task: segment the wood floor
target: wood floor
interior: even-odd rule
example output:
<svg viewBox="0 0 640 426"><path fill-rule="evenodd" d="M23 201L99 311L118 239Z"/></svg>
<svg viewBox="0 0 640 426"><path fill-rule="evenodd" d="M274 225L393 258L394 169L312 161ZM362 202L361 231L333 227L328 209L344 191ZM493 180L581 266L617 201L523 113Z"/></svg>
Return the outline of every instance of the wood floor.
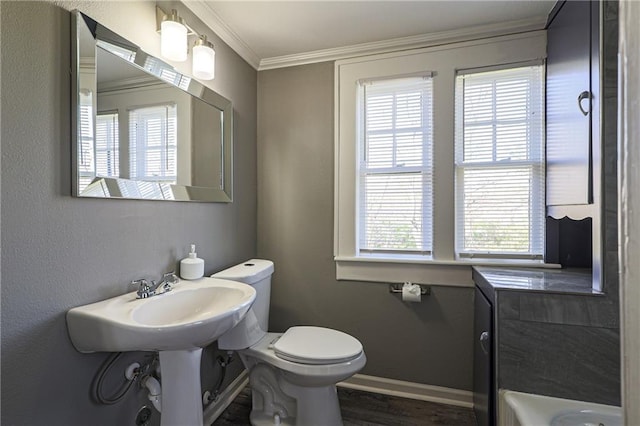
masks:
<svg viewBox="0 0 640 426"><path fill-rule="evenodd" d="M384 395L342 388L338 388L338 392L344 424L346 426L429 426L433 425L470 426L476 426L475 416L472 409ZM216 421L211 426L250 426L249 415L251 408L251 393L250 388L246 387Z"/></svg>

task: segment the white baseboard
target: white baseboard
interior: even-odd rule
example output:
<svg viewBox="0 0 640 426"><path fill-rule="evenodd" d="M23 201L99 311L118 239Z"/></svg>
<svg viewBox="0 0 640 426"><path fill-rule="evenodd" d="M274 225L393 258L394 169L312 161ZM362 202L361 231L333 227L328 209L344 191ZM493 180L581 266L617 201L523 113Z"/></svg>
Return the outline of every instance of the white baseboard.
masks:
<svg viewBox="0 0 640 426"><path fill-rule="evenodd" d="M233 401L249 382L248 372L245 368L239 375L239 376L222 391L216 401L212 402L204 409L203 416L203 425L211 425Z"/></svg>
<svg viewBox="0 0 640 426"><path fill-rule="evenodd" d="M473 408L473 393L469 391L429 385L360 374L356 374L348 380L338 383L338 386L348 388L370 392L414 399L469 408Z"/></svg>

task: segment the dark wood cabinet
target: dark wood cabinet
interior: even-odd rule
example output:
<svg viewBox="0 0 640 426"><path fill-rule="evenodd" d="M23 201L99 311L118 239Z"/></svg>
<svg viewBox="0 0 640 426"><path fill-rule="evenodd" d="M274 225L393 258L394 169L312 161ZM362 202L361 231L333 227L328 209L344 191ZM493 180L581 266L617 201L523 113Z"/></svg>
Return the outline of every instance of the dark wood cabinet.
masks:
<svg viewBox="0 0 640 426"><path fill-rule="evenodd" d="M599 91L599 5L597 1L567 1L558 3L549 21L547 33L546 121L547 125L546 156L547 187L546 196L548 206L581 206L593 204L599 157L599 119L598 115ZM562 212L554 214L557 209L550 208L551 216L560 217L567 215ZM572 214L585 217L590 216L588 209L583 209L583 213Z"/></svg>
<svg viewBox="0 0 640 426"><path fill-rule="evenodd" d="M473 398L475 415L478 426L491 426L495 424L495 394L493 337L494 333L493 322L493 306L478 287L476 287L474 302L474 358L473 381Z"/></svg>
<svg viewBox="0 0 640 426"><path fill-rule="evenodd" d="M561 252L563 243L580 238L591 241L591 253L581 257L580 267L591 267L593 271L593 289L602 290L602 172L601 113L603 101L601 97L601 51L600 44L602 5L600 1L559 1L551 12L547 26L546 124L546 193L547 215L547 244L545 257L549 263L557 262L567 266L572 266L552 254ZM559 220L572 221L586 220L590 224L589 235L582 235L585 231L579 222L560 224ZM570 253L570 257L575 260L578 253Z"/></svg>

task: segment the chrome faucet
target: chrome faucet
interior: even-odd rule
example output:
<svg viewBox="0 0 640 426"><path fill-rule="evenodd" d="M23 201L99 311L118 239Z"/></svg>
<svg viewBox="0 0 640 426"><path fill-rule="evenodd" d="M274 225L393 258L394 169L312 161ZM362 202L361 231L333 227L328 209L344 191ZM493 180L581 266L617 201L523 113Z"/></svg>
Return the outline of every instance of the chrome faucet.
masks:
<svg viewBox="0 0 640 426"><path fill-rule="evenodd" d="M138 299L150 297L168 292L172 290L172 286L180 281L173 271L163 274L162 279L156 283L153 279L150 284L146 279L133 280L130 284L138 286L137 295Z"/></svg>

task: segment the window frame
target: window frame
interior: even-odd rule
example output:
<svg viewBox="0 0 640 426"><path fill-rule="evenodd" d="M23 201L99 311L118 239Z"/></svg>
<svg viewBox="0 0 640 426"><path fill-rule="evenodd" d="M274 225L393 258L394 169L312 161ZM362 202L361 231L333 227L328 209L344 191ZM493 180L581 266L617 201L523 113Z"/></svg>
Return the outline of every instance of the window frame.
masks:
<svg viewBox="0 0 640 426"><path fill-rule="evenodd" d="M433 173L433 157L432 153L433 139L433 90L432 73L427 72L417 75L406 75L374 80L363 80L358 82L358 164L357 183L358 209L357 220L358 229L357 252L362 256L380 256L384 257L389 255L416 256L430 255L432 244L432 221L425 226L421 221L421 250L416 250L393 248L363 248L366 234L364 229L366 198L368 192L364 189L366 177L379 176L404 176L419 175L422 182L420 187L422 192L421 211L428 210L428 217L432 217L433 193L432 189ZM371 134L391 136L394 141L394 148L392 148L392 159L399 153L395 148L398 135L408 134L412 130L423 134L422 139L427 138L428 144L422 143L422 160L420 165L405 166L391 165L384 167L368 167L366 151L369 143ZM368 130L367 109L368 88L378 84L383 85L393 83L396 90L383 90L388 95L393 94L394 104L391 120L394 124L389 128ZM397 118L395 101L400 91L421 91L420 126L411 128L396 127L395 122ZM428 95L426 107L424 104L425 99L424 94Z"/></svg>
<svg viewBox="0 0 640 426"><path fill-rule="evenodd" d="M127 109L127 115L129 134L129 175L139 181L176 184L177 179L178 133L177 124L178 106L176 102L171 101L165 103L141 106ZM161 168L162 173L158 175L151 175L146 164L150 153L159 153L159 164L168 164L171 150L176 167L175 174L166 174L170 171L168 167ZM149 135L145 126L138 130L139 124L145 124L151 119L160 120L159 137L164 145L154 146L149 146Z"/></svg>
<svg viewBox="0 0 640 426"><path fill-rule="evenodd" d="M95 127L96 127L95 156L96 158L95 177L119 177L120 173L120 151L119 128L119 114L118 110L110 110L108 111L101 111L96 114ZM111 129L106 131L107 136L106 140L102 141L99 134L100 126L100 121L105 117L110 117L112 124ZM100 162L98 160L102 152L107 158L107 167L108 171L104 174L98 173L99 166ZM105 147L101 146L101 142L105 142Z"/></svg>
<svg viewBox="0 0 640 426"><path fill-rule="evenodd" d="M341 280L380 282L398 282L409 281L418 283L457 286L473 286L471 266L482 264L518 266L538 266L529 262L500 260L480 262L455 258L454 183L455 75L457 70L488 67L539 60L546 58L546 32L542 30L405 51L340 60L335 62L335 155L334 224L334 259L336 263L336 279ZM432 71L434 100L433 111L433 161L434 179L433 202L433 250L431 256L365 256L358 254L357 205L358 142L357 135L357 82L368 79L380 79Z"/></svg>
<svg viewBox="0 0 640 426"><path fill-rule="evenodd" d="M545 107L545 78L544 61L529 61L522 63L516 63L486 68L463 70L457 70L455 86L455 146L454 171L456 183L455 192L456 200L455 210L456 220L455 253L456 259L466 259L478 261L510 259L528 261L535 264L542 262L544 257L545 185L545 121L544 117ZM524 123L537 128L539 140L531 141L540 143L535 151L528 147L528 157L524 159L503 161L504 160L465 161L464 156L465 121L464 116L465 83L464 78L486 73L516 70L529 67L536 67L540 77L539 85L532 88L530 93L534 107L539 106L537 119L540 120L537 127L534 119L524 119ZM529 194L530 201L529 208L539 215L532 213L532 220L529 227L542 232L541 241L537 241L538 253L524 253L503 251L461 250L460 245L464 226L461 222L465 220L465 210L461 205L463 194L462 188L464 181L461 176L466 169L484 170L511 169L515 168L530 169L533 176ZM492 117L490 125L495 126L498 119ZM497 142L493 140L493 149L497 150ZM520 72L524 76L528 73Z"/></svg>

